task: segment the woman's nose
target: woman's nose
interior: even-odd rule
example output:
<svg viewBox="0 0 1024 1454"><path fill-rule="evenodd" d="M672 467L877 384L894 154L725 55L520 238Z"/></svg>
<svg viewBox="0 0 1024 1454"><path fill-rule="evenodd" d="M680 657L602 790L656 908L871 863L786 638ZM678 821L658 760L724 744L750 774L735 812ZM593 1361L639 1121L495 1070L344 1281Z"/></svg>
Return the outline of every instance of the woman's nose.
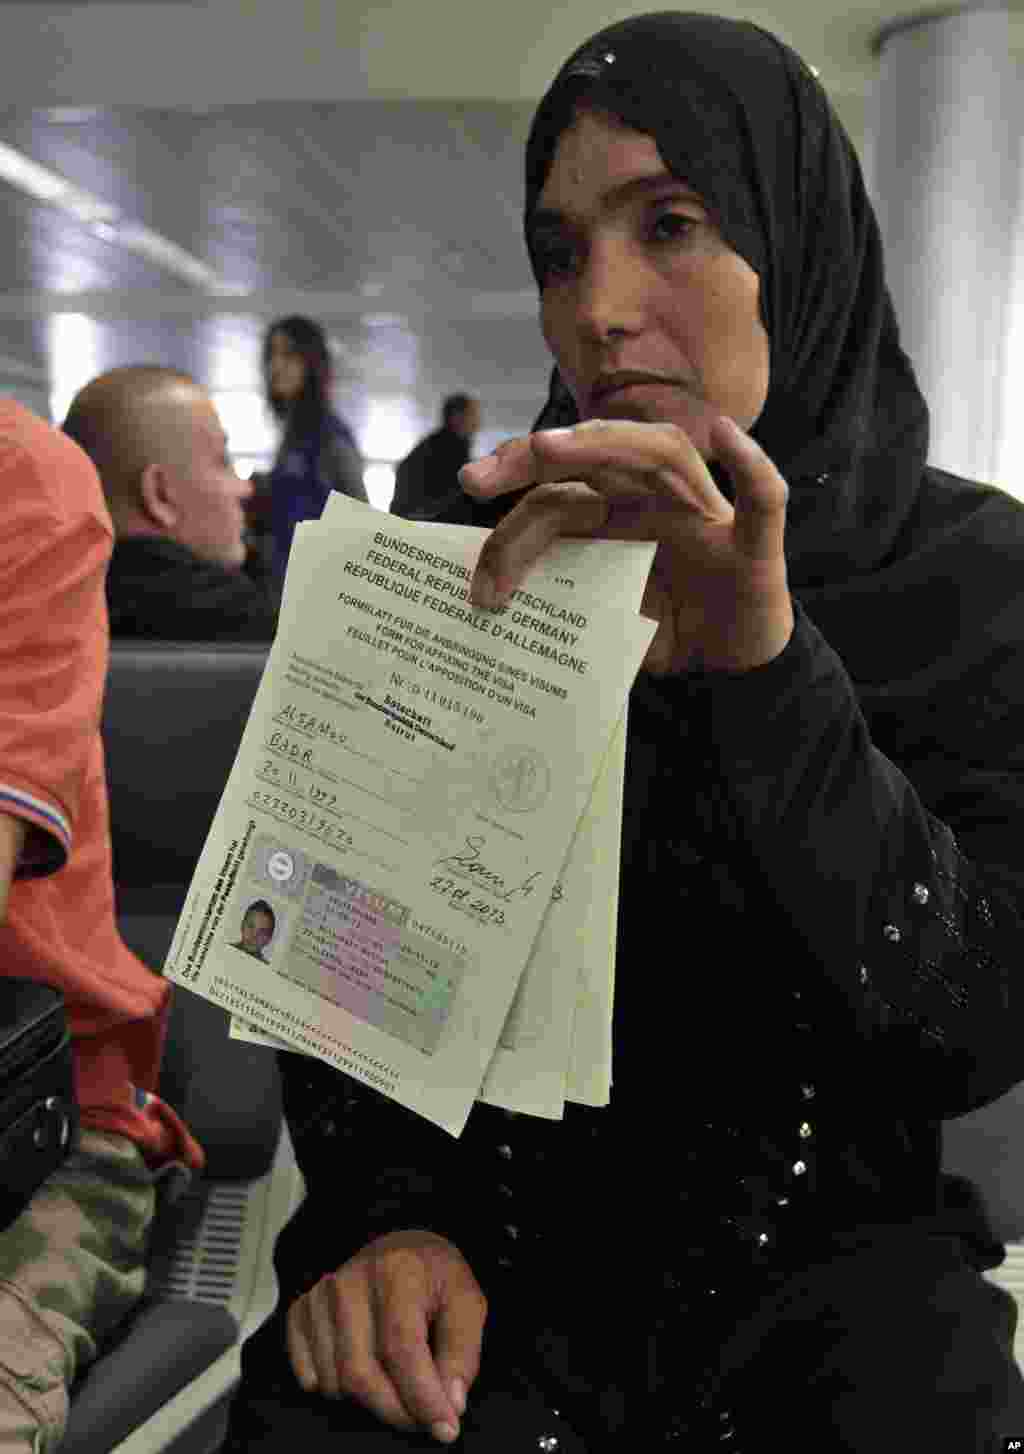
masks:
<svg viewBox="0 0 1024 1454"><path fill-rule="evenodd" d="M577 325L583 332L604 339L610 330L636 331L642 321L639 281L635 264L619 249L594 247L586 261L577 290Z"/></svg>

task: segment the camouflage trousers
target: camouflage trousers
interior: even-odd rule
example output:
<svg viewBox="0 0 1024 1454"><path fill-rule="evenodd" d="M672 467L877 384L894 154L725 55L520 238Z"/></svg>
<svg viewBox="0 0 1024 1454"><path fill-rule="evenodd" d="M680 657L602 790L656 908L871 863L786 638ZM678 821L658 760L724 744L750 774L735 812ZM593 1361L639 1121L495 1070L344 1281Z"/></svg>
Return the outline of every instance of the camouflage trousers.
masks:
<svg viewBox="0 0 1024 1454"><path fill-rule="evenodd" d="M54 1454L63 1436L68 1418L68 1392L76 1376L95 1359L103 1339L132 1311L145 1289L148 1236L155 1209L155 1178L135 1145L123 1136L82 1129L77 1146L62 1166L41 1186L24 1212L0 1234L0 1454Z"/></svg>

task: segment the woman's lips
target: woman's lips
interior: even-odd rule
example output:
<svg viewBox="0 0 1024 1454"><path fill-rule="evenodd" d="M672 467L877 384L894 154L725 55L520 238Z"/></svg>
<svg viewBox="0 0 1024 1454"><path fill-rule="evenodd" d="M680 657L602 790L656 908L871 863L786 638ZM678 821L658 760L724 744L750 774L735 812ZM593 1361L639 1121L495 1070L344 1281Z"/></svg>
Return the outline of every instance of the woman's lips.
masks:
<svg viewBox="0 0 1024 1454"><path fill-rule="evenodd" d="M623 396L640 390L659 389L678 389L682 386L667 380L653 380L635 381L618 385L613 388L605 390L593 396L593 405L597 407L609 400L618 396Z"/></svg>

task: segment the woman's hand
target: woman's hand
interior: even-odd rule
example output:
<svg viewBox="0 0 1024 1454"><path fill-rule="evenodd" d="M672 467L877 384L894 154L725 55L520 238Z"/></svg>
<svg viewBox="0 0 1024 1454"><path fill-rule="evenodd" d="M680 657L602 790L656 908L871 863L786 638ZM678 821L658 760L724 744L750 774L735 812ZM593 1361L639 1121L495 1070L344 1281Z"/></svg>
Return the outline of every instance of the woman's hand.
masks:
<svg viewBox="0 0 1024 1454"><path fill-rule="evenodd" d="M471 585L471 598L477 606L500 606L551 542L562 536L658 541L641 610L660 625L643 664L656 674L676 673L695 667L741 673L767 663L783 652L794 629L794 611L787 584L784 539L788 486L764 451L746 433L718 420L709 435L715 459L726 467L735 485L735 508L725 499L687 433L675 424L595 419L569 429L545 431L504 443L495 453L462 468L459 478L468 495L487 500L531 484L535 486L493 531L484 545Z"/></svg>
<svg viewBox="0 0 1024 1454"><path fill-rule="evenodd" d="M384 1423L410 1434L427 1428L444 1444L457 1437L460 1417L479 1369L488 1303L467 1262L455 1246L432 1232L411 1230L390 1233L376 1239L293 1303L287 1313L287 1345L293 1369L304 1389L331 1398L352 1397Z"/></svg>

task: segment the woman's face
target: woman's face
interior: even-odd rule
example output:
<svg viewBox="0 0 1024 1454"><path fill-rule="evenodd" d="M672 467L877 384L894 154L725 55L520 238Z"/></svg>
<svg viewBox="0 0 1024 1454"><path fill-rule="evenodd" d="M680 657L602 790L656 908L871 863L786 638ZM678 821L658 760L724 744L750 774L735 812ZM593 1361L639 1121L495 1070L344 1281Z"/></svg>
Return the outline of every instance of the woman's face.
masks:
<svg viewBox="0 0 1024 1454"><path fill-rule="evenodd" d="M287 334L276 330L271 336L268 369L270 389L275 396L285 402L291 402L301 394L306 379L306 366L304 358L294 347Z"/></svg>
<svg viewBox="0 0 1024 1454"><path fill-rule="evenodd" d="M577 403L580 419L618 418L679 424L705 459L711 457L710 428L716 416L725 412L746 431L761 415L768 393L771 344L758 314L759 275L726 244L699 196L667 171L653 138L601 113L583 112L561 136L531 224L531 241L542 276L541 326L560 372ZM661 381L602 391L602 376L622 370L653 374Z"/></svg>

